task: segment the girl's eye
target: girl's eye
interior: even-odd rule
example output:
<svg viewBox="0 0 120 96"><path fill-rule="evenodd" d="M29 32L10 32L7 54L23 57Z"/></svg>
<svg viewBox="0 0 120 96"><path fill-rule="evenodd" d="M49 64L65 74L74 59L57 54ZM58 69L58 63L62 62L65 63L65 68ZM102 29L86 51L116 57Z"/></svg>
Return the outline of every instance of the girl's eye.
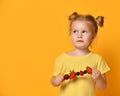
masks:
<svg viewBox="0 0 120 96"><path fill-rule="evenodd" d="M82 34L86 34L88 32L84 30L83 29Z"/></svg>
<svg viewBox="0 0 120 96"><path fill-rule="evenodd" d="M73 33L77 33L77 30L74 30Z"/></svg>

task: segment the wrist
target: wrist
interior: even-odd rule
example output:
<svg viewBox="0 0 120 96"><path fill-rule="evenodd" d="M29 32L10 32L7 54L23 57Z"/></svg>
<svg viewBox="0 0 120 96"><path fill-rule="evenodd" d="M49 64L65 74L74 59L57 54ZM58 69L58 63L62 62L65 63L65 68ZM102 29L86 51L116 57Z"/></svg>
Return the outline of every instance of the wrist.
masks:
<svg viewBox="0 0 120 96"><path fill-rule="evenodd" d="M102 79L102 75L101 74L96 78L93 79L96 81L98 81Z"/></svg>

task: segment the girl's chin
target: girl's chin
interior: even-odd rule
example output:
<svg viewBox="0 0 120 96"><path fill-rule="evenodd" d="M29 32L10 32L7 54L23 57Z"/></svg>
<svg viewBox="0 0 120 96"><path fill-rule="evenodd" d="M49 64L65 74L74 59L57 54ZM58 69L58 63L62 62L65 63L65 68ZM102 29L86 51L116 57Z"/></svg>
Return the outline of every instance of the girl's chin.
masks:
<svg viewBox="0 0 120 96"><path fill-rule="evenodd" d="M75 46L75 48L80 49L88 49L88 47L82 46Z"/></svg>
<svg viewBox="0 0 120 96"><path fill-rule="evenodd" d="M82 49L88 49L89 45L85 45L79 44L81 45L74 45L75 48Z"/></svg>

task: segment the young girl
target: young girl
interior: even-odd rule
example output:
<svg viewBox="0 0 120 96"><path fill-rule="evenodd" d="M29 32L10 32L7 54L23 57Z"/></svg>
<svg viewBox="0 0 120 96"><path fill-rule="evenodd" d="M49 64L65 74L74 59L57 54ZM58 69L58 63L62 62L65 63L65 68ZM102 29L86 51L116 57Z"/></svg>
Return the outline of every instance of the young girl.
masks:
<svg viewBox="0 0 120 96"><path fill-rule="evenodd" d="M99 16L95 19L93 16L89 15L82 15L75 12L70 16L69 15L70 25L70 34L72 42L75 48L71 51L62 53L62 54L58 56L55 62L55 66L52 78L51 77L51 82L53 86L57 86L61 85L59 96L95 96L95 85L100 89L105 89L107 85L105 74L106 72L110 70L106 62L101 55L98 54L90 51L89 48L89 47L96 36L97 34L98 29L98 25L102 27L104 22L103 17L101 16ZM70 72L71 71L73 72Z"/></svg>

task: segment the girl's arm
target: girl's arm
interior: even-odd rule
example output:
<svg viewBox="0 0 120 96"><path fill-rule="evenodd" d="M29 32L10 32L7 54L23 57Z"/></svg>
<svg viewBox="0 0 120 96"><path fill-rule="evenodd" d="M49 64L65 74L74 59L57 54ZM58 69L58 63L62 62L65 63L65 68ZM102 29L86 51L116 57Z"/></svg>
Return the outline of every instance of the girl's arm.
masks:
<svg viewBox="0 0 120 96"><path fill-rule="evenodd" d="M96 80L96 86L100 89L102 90L106 88L107 84L105 74L101 75L99 79Z"/></svg>
<svg viewBox="0 0 120 96"><path fill-rule="evenodd" d="M107 84L107 83L106 79L105 74L101 74L101 72L95 68L93 68L92 71L92 78L95 80L96 84L97 87L102 90L106 88Z"/></svg>

